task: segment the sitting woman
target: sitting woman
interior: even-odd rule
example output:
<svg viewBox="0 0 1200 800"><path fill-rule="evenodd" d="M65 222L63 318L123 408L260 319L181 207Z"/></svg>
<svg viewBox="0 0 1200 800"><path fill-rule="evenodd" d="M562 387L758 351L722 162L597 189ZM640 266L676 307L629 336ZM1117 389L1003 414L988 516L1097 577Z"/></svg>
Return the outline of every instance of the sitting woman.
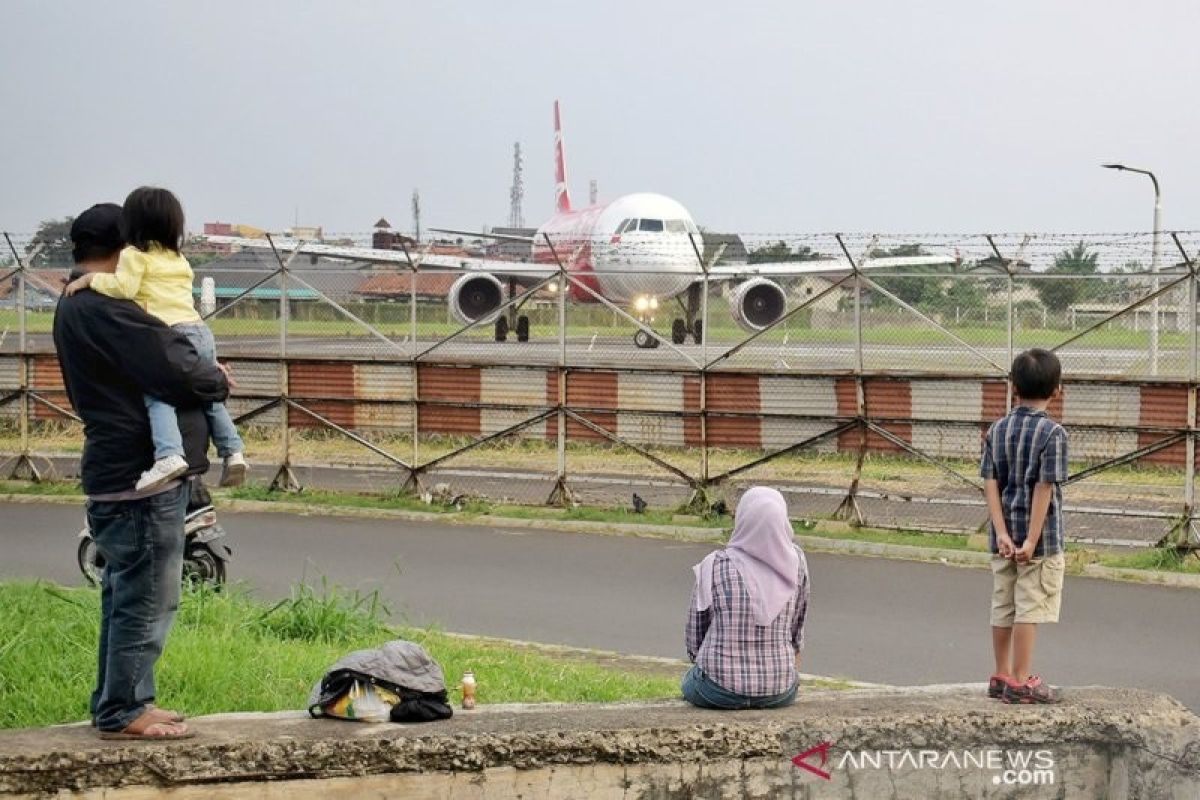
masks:
<svg viewBox="0 0 1200 800"><path fill-rule="evenodd" d="M809 594L808 570L803 551L795 543L785 500L775 488L755 487L745 492L737 506L732 537L726 548L707 555L694 569L696 578L686 630L686 649L693 666L681 682L684 699L699 707L722 709L765 708L783 707L794 702L798 683L797 671Z"/></svg>

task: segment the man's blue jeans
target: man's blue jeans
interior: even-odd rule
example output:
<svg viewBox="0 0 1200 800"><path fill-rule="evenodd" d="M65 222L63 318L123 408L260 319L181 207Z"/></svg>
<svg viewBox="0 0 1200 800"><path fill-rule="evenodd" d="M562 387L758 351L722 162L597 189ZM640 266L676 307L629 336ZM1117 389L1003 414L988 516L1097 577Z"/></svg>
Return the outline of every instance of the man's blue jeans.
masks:
<svg viewBox="0 0 1200 800"><path fill-rule="evenodd" d="M169 490L140 500L119 502L87 502L87 520L98 550L105 562L101 583L101 618L97 685L90 702L91 717L99 730L121 731L139 716L156 695L154 667L160 655L179 604L184 543L184 517L189 496L186 482Z"/></svg>
<svg viewBox="0 0 1200 800"><path fill-rule="evenodd" d="M701 708L728 710L776 708L791 705L795 700L798 683L794 683L790 689L778 695L762 696L752 696L740 695L726 690L714 682L697 666L693 665L682 681L682 694L687 701Z"/></svg>

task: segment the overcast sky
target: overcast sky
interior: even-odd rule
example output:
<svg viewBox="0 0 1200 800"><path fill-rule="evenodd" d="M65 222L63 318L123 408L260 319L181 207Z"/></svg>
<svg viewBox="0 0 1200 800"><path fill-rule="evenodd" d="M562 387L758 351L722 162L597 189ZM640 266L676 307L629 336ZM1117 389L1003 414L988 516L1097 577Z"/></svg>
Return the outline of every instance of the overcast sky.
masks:
<svg viewBox="0 0 1200 800"><path fill-rule="evenodd" d="M0 64L1 229L25 233L46 217L73 214L95 201L118 200L142 182L168 186L182 198L192 228L215 218L280 230L298 220L334 231L365 231L381 215L408 229L410 192L420 187L424 224L475 228L507 223L512 142L527 151L525 214L530 225L548 218L552 207L552 101L562 99L570 186L576 202L586 201L589 179L598 179L601 200L634 191L659 191L683 202L702 226L749 232L824 232L1130 231L1151 228L1152 194L1148 179L1099 169L1107 160L1155 169L1163 183L1166 228L1200 229L1200 164L1197 156L1200 5L1193 1L1081 2L727 2L458 3L454 2L55 2L4 0Z"/></svg>

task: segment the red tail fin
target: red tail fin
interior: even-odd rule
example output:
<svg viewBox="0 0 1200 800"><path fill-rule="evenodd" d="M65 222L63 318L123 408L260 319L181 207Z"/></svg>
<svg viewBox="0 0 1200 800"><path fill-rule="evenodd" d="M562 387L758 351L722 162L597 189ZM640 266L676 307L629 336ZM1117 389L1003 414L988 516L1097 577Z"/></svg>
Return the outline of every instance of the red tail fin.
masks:
<svg viewBox="0 0 1200 800"><path fill-rule="evenodd" d="M556 182L555 193L556 211L561 212L571 211L569 192L567 187L565 161L559 107L557 99L554 104L555 148L555 178Z"/></svg>

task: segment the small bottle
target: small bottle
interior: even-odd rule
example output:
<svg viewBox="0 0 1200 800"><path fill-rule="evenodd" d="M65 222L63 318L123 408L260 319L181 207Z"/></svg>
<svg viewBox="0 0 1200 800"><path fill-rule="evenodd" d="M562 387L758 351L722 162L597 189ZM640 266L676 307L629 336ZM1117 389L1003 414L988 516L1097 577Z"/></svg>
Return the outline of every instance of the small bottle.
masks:
<svg viewBox="0 0 1200 800"><path fill-rule="evenodd" d="M476 704L475 693L476 695L476 681L473 671L465 671L462 680L462 708L466 710L475 708Z"/></svg>

